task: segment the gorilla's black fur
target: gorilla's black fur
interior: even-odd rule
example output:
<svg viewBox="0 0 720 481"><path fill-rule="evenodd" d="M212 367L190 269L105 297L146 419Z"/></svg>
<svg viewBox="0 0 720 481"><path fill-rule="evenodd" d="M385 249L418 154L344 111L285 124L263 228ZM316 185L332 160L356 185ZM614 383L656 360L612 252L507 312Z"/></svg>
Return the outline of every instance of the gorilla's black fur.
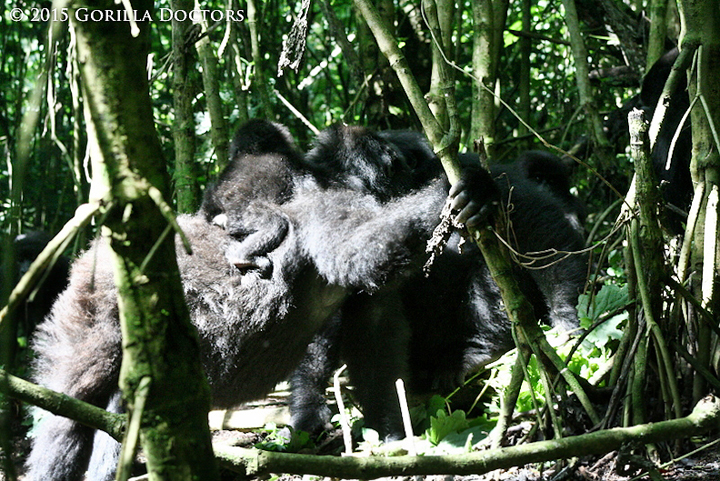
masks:
<svg viewBox="0 0 720 481"><path fill-rule="evenodd" d="M586 209L580 200L570 192L571 187L570 178L571 173L569 166L558 157L546 151L533 150L521 153L516 160L515 164L519 170L519 174L547 188L556 196L563 201L566 206L567 211L576 214L578 223L583 223L586 216Z"/></svg>
<svg viewBox="0 0 720 481"><path fill-rule="evenodd" d="M665 116L657 135L656 142L651 154L654 170L660 185L664 200L670 206L664 220L664 227L672 234L680 234L684 231L683 227L692 198L693 188L690 170L692 143L690 115L681 126L683 117L689 108L690 102L687 86L686 70L680 70L674 90L670 92L665 107ZM649 123L653 117L673 67L679 55L678 48L673 48L656 61L644 76L639 94L629 100L619 109L611 113L606 124L606 129L612 137L627 137L629 132L627 118L630 111L634 108L639 108L645 111L645 118ZM672 139L678 133L676 142L671 151Z"/></svg>
<svg viewBox="0 0 720 481"><path fill-rule="evenodd" d="M441 166L422 134L411 131L397 131L373 132L363 127L355 126L334 125L320 133L312 148L305 157L305 164L320 184L325 187L337 186L371 194L382 201L413 191L441 174Z"/></svg>
<svg viewBox="0 0 720 481"><path fill-rule="evenodd" d="M356 395L365 413L365 422L388 440L402 437L399 408L394 392L394 380L404 375L410 382L411 389L424 391L455 386L470 371L491 362L513 346L510 328L500 294L477 247L466 245L461 255L458 245L460 238L456 233L426 278L418 268L406 278L381 290L382 296L359 294L345 303L338 318L317 335L304 360L291 378L293 390L291 400L292 426L313 433L323 428L330 417L323 395L327 380L342 358L347 364ZM463 154L461 161L466 171L460 191L468 193L470 199L485 201L500 197L510 208L511 229L505 236L521 254L546 250L575 251L582 249L582 205L570 194L567 173L559 158L543 152L527 152L511 165L492 168L492 178L477 163L477 156ZM551 260L535 262L532 269L516 269L516 276L533 303L538 316L563 329L574 329L578 324L575 307L586 276L586 258L576 255L550 266ZM429 173L438 162L421 135L407 132L384 132L376 135L391 142L405 158L414 158L405 165ZM326 153L323 159L328 171L346 169L343 158L333 161L333 146L323 149L322 143L332 137L321 135L314 150ZM400 192L413 188L411 182L400 187ZM378 312L391 320L380 323ZM419 174L417 183L425 180ZM390 189L383 189L381 197ZM376 178L374 184L383 184Z"/></svg>
<svg viewBox="0 0 720 481"><path fill-rule="evenodd" d="M216 183L209 186L204 195L201 212L210 222L219 214L242 213L248 205L262 201L277 203L283 203L291 198L296 181L302 176L302 153L298 151L293 139L285 127L276 123L256 119L248 122L236 131L230 147L230 162L220 175ZM226 211L225 206L233 206L232 211Z"/></svg>
<svg viewBox="0 0 720 481"><path fill-rule="evenodd" d="M190 240L195 253L188 255L178 246L178 262L191 318L200 334L203 363L210 382L215 406L228 406L264 395L297 365L316 330L357 290L372 291L397 277L403 269L421 260L422 246L437 222L437 213L445 200L446 184L438 180L419 191L383 204L375 197L350 189L319 187L309 180L296 183L294 175L287 176L252 166L266 162L295 169L286 151L243 155L243 149L235 149L235 172L254 172L255 177L226 175L211 194L224 209L212 211L205 206L197 216L181 216L178 221ZM103 240L97 240L73 265L68 289L61 295L45 322L40 325L33 344L37 354L35 377L40 384L111 410L119 410L117 388L121 351L116 291L111 272L108 248ZM117 456L117 443L100 434L94 437L93 431L69 420L49 415L39 426L28 463L30 480L80 480L87 467L90 480L111 479ZM272 231L278 237L260 247L253 235L280 218L286 228ZM222 214L227 214L226 230L207 221ZM262 193L246 190L264 182L274 184L262 187ZM255 269L257 262L238 262L262 258L263 269ZM286 180L291 179L290 195L280 194L287 186Z"/></svg>
<svg viewBox="0 0 720 481"><path fill-rule="evenodd" d="M513 346L510 328L498 288L491 278L480 252L474 245L464 245L462 254L458 246L459 236L455 235L444 252L436 261L428 277L416 276L403 291L407 315L411 319L412 333L410 365L412 369L411 388L422 391L453 388L469 372L487 364L501 355ZM553 250L564 252L579 252L584 246L581 227L575 213L567 208L566 202L545 185L528 178L516 164L491 169L501 197L511 208L509 230L504 236L520 254ZM561 329L570 330L578 327L576 308L577 298L584 286L588 262L584 255L573 255L555 264L550 263L561 258L559 254L541 261L519 258L521 264L533 264L528 268L516 267L514 274L524 292L532 303L537 317Z"/></svg>

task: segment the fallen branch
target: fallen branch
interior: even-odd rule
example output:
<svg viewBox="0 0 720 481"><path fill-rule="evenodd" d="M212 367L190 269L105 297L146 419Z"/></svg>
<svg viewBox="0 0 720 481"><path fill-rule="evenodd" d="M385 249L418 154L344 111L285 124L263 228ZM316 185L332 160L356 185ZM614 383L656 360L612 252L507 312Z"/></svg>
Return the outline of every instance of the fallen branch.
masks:
<svg viewBox="0 0 720 481"><path fill-rule="evenodd" d="M347 479L371 479L388 476L430 475L435 474L483 474L494 470L565 458L604 454L620 448L625 443L647 444L699 435L720 427L720 400L713 396L709 396L699 402L691 414L684 418L623 428L617 428L571 437L460 455L436 456L360 457L337 457L291 454L254 450L218 444L214 445L215 455L226 468L253 477L262 476L271 473L308 474Z"/></svg>

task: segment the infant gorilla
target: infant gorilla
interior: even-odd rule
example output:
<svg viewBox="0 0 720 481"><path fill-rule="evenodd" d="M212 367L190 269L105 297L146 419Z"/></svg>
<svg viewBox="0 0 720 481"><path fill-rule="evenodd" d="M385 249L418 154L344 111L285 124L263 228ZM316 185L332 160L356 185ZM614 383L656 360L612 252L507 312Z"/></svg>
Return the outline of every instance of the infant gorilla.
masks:
<svg viewBox="0 0 720 481"><path fill-rule="evenodd" d="M401 277L406 270L422 261L424 244L438 221L437 216L445 200L448 185L442 180L430 182L423 188L384 203L361 189L346 189L342 183L315 174L296 165L295 148L288 140L283 128L265 123L247 125L233 163L207 198L226 208L237 206L236 210L212 208L209 200L198 215L178 217L195 253L188 255L178 246L178 262L191 318L199 332L203 365L211 386L215 407L225 407L263 396L296 367L316 331L358 290L374 291ZM46 320L39 326L33 344L37 355L34 367L35 378L40 384L110 410L119 411L118 377L122 350L116 293L107 243L99 238L72 266L69 287L59 298ZM105 435L62 417L49 415L39 424L28 463L29 480L80 480L87 471L87 480L112 480L119 446ZM267 133L273 138L272 150L262 146ZM208 219L221 223L225 228L211 224Z"/></svg>

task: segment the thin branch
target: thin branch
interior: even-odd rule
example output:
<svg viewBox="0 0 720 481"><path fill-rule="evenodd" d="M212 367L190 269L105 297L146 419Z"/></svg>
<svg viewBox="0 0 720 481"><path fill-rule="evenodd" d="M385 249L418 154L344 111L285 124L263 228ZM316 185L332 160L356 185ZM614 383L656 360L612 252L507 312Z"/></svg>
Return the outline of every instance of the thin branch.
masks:
<svg viewBox="0 0 720 481"><path fill-rule="evenodd" d="M506 29L505 31L510 33L518 37L523 37L542 40L561 45L571 46L570 42L565 40L552 38L538 33L529 32L525 32L512 29Z"/></svg>
<svg viewBox="0 0 720 481"><path fill-rule="evenodd" d="M77 207L74 217L67 222L60 231L47 245L33 262L10 294L7 305L0 312L0 325L9 314L27 297L43 274L52 264L62 252L79 230L83 228L100 209L100 203L88 203Z"/></svg>
<svg viewBox="0 0 720 481"><path fill-rule="evenodd" d="M273 92L284 105L305 125L316 135L320 133L319 129L313 125L310 121L281 94L278 90L274 89Z"/></svg>
<svg viewBox="0 0 720 481"><path fill-rule="evenodd" d="M9 396L39 407L57 415L70 418L92 428L101 430L107 433L116 440L121 441L124 433L127 418L125 414L110 413L101 408L74 398L31 383L8 373L0 368L0 390Z"/></svg>

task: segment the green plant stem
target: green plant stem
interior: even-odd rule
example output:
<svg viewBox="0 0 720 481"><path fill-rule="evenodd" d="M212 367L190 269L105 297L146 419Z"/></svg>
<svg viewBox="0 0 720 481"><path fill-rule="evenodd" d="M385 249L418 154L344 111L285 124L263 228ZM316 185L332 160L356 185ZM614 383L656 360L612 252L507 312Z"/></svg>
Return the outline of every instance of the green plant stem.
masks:
<svg viewBox="0 0 720 481"><path fill-rule="evenodd" d="M660 363L659 368L660 370L659 375L666 376L670 393L671 399L673 406L675 416L679 418L682 414L682 406L679 392L671 357L661 330L652 313L652 305L643 267L638 260L641 259L637 220L633 220L633 228L631 228L630 241L635 261L635 271L638 281L638 290L640 294L646 321L648 331L653 337L660 355L658 359Z"/></svg>
<svg viewBox="0 0 720 481"><path fill-rule="evenodd" d="M497 423L489 435L491 448L496 449L500 448L505 437L518 399L524 377L524 369L523 364L529 356L523 356L518 347L518 355L515 363L512 368L510 381L501 394L500 399L500 411Z"/></svg>

